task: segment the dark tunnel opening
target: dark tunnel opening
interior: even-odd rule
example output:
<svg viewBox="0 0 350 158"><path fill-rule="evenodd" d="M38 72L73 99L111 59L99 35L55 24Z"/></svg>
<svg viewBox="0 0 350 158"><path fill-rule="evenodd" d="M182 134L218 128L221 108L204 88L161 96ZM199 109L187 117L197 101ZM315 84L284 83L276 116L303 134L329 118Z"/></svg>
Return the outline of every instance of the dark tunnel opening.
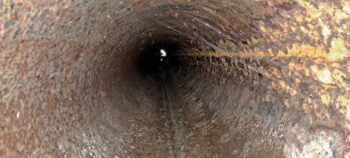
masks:
<svg viewBox="0 0 350 158"><path fill-rule="evenodd" d="M155 25L154 29L158 31L151 32L152 36L142 36L136 40L142 42L135 42L137 43L141 43L136 49L137 51L129 53L136 54L134 63L137 67L135 71L137 76L143 78L142 84L149 85L155 87L164 86L166 83L168 88L172 88L171 84L172 85L176 76L184 77L188 75L189 71L187 71L190 65L191 60L187 60L182 57L185 54L195 51L199 51L205 49L204 43L198 39L195 39L183 34L179 34L178 32L164 29L162 25Z"/></svg>
<svg viewBox="0 0 350 158"><path fill-rule="evenodd" d="M162 39L158 40L153 40L148 44L139 50L142 50L139 54L138 61L137 66L138 64L140 74L144 76L155 75L163 72L172 70L173 71L177 69L180 64L176 56L176 53L178 53L184 48L181 48L181 44L169 41L168 43L166 39Z"/></svg>

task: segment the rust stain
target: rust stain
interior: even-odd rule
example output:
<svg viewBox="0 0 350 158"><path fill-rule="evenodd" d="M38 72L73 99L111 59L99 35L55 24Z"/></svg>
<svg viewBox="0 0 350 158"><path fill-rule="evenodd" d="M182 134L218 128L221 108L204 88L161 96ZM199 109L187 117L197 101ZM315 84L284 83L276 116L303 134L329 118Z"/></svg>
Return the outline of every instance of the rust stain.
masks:
<svg viewBox="0 0 350 158"><path fill-rule="evenodd" d="M145 7L150 5L150 2L153 0L138 0L134 1L131 5L131 8L136 9L141 9Z"/></svg>

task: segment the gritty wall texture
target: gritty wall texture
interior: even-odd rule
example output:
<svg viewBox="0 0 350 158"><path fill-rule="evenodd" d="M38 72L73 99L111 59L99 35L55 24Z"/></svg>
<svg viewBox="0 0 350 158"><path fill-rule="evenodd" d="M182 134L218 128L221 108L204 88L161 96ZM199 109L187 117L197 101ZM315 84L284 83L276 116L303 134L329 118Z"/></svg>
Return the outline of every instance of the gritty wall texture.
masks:
<svg viewBox="0 0 350 158"><path fill-rule="evenodd" d="M199 157L350 157L350 33L350 2L346 0L320 1L316 0L239 0L233 1L187 0L58 0L2 0L0 7L0 157ZM187 49L176 55L182 64L169 75L171 82L162 88L157 80L140 76L135 65L140 47L147 43L146 39L164 38L171 37L171 42L200 43L195 49ZM166 101L174 104L163 107L164 99L159 93L166 94Z"/></svg>

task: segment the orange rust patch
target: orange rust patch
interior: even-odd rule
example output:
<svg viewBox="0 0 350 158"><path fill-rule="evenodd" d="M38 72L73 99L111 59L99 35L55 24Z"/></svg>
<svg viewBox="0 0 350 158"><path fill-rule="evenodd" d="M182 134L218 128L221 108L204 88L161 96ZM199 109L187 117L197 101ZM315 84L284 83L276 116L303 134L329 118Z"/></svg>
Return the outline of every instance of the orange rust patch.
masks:
<svg viewBox="0 0 350 158"><path fill-rule="evenodd" d="M152 0L137 0L131 4L131 8L135 9L139 9L144 8L144 7L149 5L151 1Z"/></svg>

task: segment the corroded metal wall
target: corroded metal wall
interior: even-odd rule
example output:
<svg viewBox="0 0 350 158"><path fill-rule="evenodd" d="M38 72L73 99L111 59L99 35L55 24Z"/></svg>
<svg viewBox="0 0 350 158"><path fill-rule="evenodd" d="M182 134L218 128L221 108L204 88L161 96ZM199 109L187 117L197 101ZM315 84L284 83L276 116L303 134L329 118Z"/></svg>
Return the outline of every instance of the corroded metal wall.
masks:
<svg viewBox="0 0 350 158"><path fill-rule="evenodd" d="M202 0L119 0L66 0L60 1L38 0L2 0L0 7L0 157L292 157L350 157L350 62L350 2L346 0L323 1L287 0L218 1ZM169 122L168 114L159 108L161 91L158 80L140 76L135 65L140 49L151 40L164 40L190 46L195 43L196 49L187 48L177 55L182 64L173 72L167 88L168 100L174 104L172 128L168 128Z"/></svg>

